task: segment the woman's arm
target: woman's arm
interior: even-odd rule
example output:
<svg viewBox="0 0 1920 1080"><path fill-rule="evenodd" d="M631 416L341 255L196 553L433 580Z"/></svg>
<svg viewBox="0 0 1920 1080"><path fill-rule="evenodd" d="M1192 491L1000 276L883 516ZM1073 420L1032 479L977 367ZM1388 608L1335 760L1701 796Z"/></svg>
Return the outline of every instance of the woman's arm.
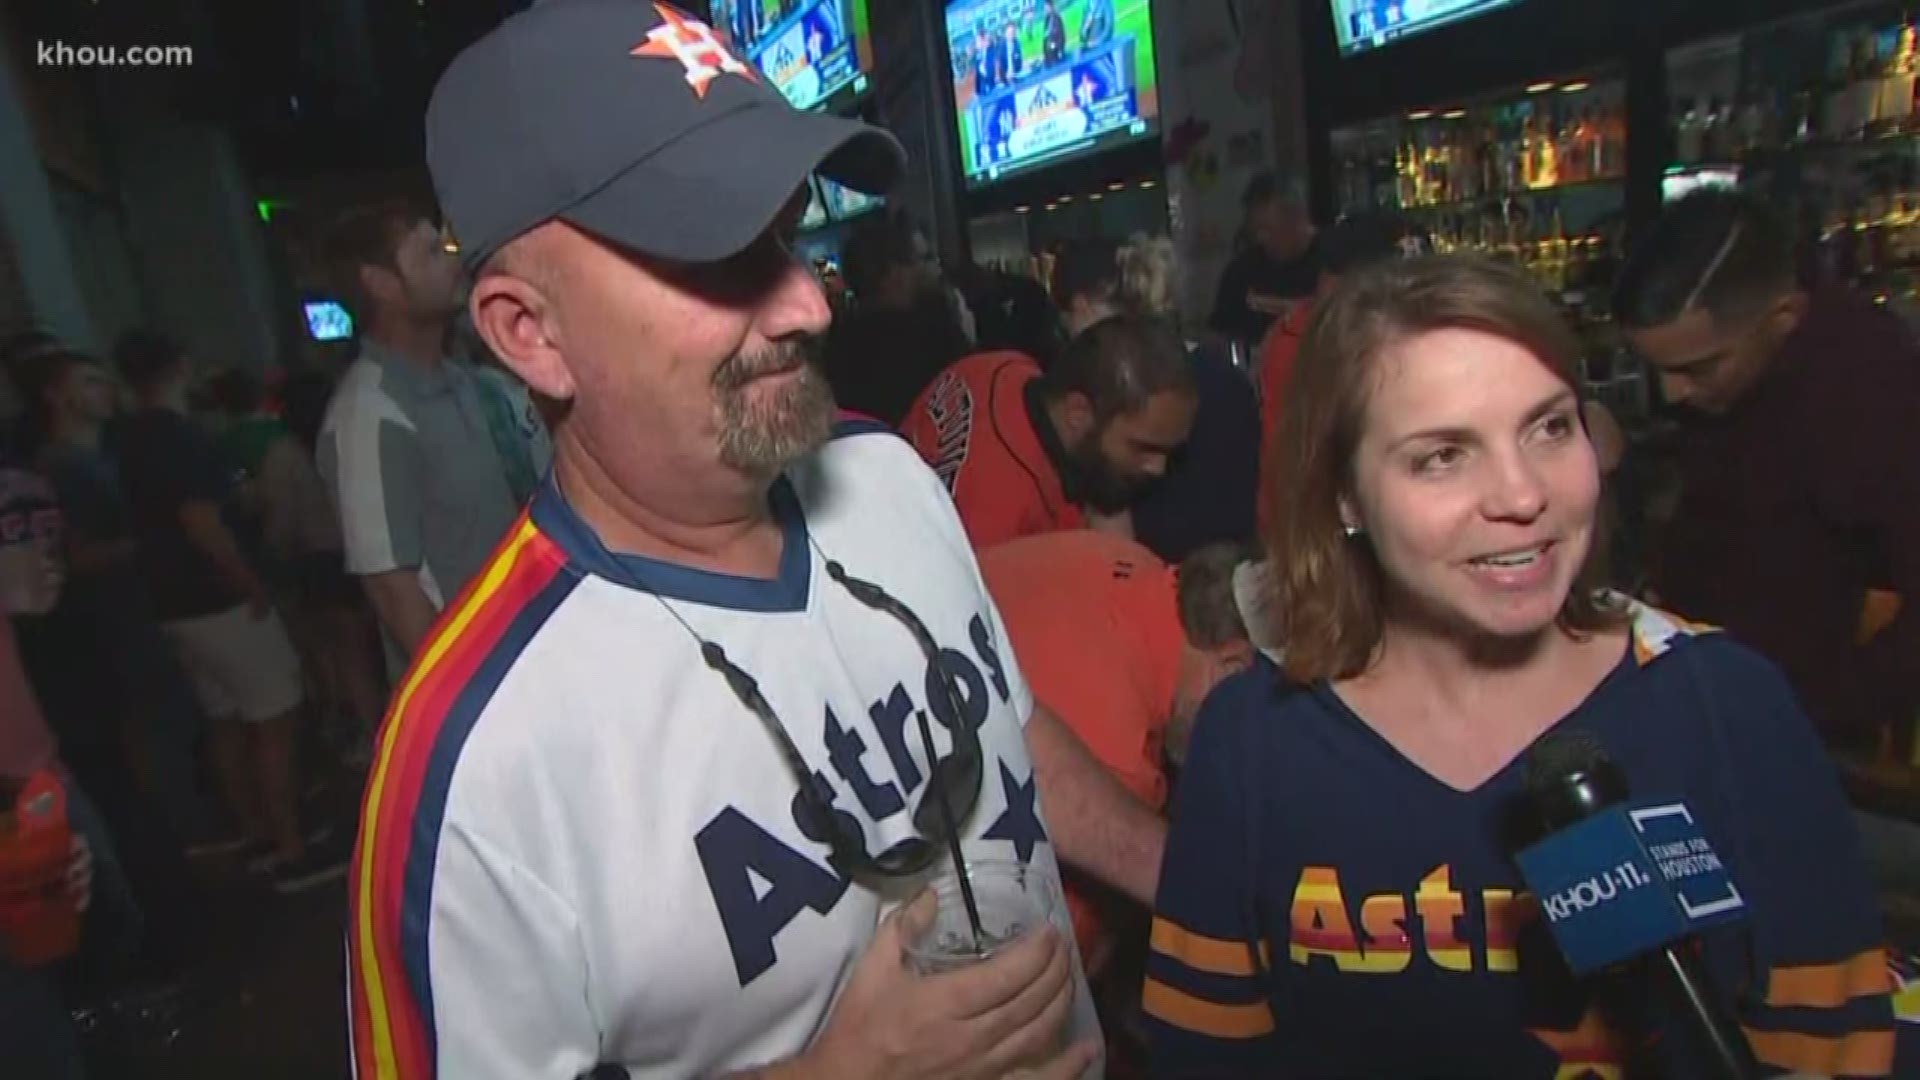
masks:
<svg viewBox="0 0 1920 1080"><path fill-rule="evenodd" d="M1245 780L1257 766L1246 759L1254 741L1246 736L1262 720L1273 695L1257 681L1273 674L1262 668L1222 685L1201 710L1174 804L1155 908L1144 996L1155 1077L1273 1075L1273 1019L1267 997L1272 961L1256 916L1257 803Z"/></svg>
<svg viewBox="0 0 1920 1080"><path fill-rule="evenodd" d="M1835 1077L1893 1076L1895 1029L1891 1001L1892 984L1877 905L1856 826L1829 757L1787 682L1771 663L1727 640L1698 641L1692 660L1714 724L1714 756L1722 761L1724 815L1732 850L1721 852L1748 904L1753 985L1741 1019L1760 1063L1780 1071Z"/></svg>

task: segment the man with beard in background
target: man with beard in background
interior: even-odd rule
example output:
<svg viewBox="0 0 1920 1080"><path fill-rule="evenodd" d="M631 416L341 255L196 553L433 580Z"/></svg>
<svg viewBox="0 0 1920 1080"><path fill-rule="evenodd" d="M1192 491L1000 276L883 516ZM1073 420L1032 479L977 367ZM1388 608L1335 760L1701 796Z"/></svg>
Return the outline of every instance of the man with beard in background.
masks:
<svg viewBox="0 0 1920 1080"><path fill-rule="evenodd" d="M890 425L898 425L916 396L941 371L972 349L970 337L960 318L957 298L950 292L928 238L908 214L894 211L867 217L853 228L842 253L842 269L853 296L853 307L834 322L825 343L825 372L840 406Z"/></svg>
<svg viewBox="0 0 1920 1080"><path fill-rule="evenodd" d="M566 1080L605 1069L622 1075L953 1078L1097 1076L1098 1028L1060 915L965 970L923 977L907 964L906 947L929 930L935 904L916 888L954 840L967 860L1017 860L1040 886L1058 890L1060 859L1139 897L1154 890L1156 825L1029 692L949 499L918 457L880 424L841 421L808 347L830 321L821 286L791 248L811 172L881 195L905 165L898 142L858 122L795 110L689 15L628 0L543 0L467 48L444 73L427 110L427 164L475 282L468 307L491 352L554 408L554 469L502 545L429 637L397 694L367 788L353 878L348 981L356 1076Z"/></svg>
<svg viewBox="0 0 1920 1080"><path fill-rule="evenodd" d="M385 632L395 670L414 655L437 616L477 573L505 533L518 509L509 469L489 424L489 390L469 363L447 351L463 287L460 265L431 221L414 207L396 202L353 209L335 221L327 243L335 280L363 329L361 354L343 375L323 421L316 456L340 517L347 571L359 578Z"/></svg>
<svg viewBox="0 0 1920 1080"><path fill-rule="evenodd" d="M1076 336L1044 375L1033 359L1015 352L989 352L967 357L941 374L914 403L901 429L948 487L976 550L1043 532L1081 528L1126 509L1149 483L1165 474L1169 457L1186 441L1198 403L1194 380L1182 341L1164 321L1125 314L1095 324Z"/></svg>

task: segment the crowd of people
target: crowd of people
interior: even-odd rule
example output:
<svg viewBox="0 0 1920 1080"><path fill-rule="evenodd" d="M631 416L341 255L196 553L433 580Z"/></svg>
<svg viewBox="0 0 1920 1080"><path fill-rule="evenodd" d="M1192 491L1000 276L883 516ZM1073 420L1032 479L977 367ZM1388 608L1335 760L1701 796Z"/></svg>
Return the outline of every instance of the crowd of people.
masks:
<svg viewBox="0 0 1920 1080"><path fill-rule="evenodd" d="M197 856L230 850L287 893L348 875L347 1019L354 1074L366 1078L636 1075L781 1077L1687 1075L1696 1033L1662 1004L1572 976L1514 864L1510 816L1542 741L1578 732L1640 790L1684 800L1745 899L1746 921L1695 942L1707 983L1759 1068L1862 1078L1914 1067L1869 868L1832 759L1906 753L1920 709L1920 608L1920 563L1920 359L1910 332L1870 302L1798 281L1787 236L1760 202L1713 190L1672 205L1622 271L1617 320L1681 417L1680 488L1637 595L1607 567L1607 478L1632 449L1609 413L1583 397L1579 340L1524 270L1430 250L1410 221L1371 212L1316 228L1296 190L1264 177L1246 193L1249 247L1226 272L1209 326L1182 323L1169 241L1079 239L1060 250L1044 295L979 269L948 274L905 213L872 216L847 241L846 296L832 303L790 247L810 172L877 195L898 177L905 154L884 130L789 108L770 87L726 69L696 89L674 56L629 56L666 18L654 6L554 0L513 17L454 60L428 107L428 163L446 224L399 202L354 209L331 230L330 264L363 338L343 373L300 372L267 391L241 364L205 379L173 341L131 334L107 366L44 337L13 343L6 362L28 406L0 487L0 779L62 783L74 842L61 864L64 893L127 956L153 951ZM923 888L964 865L1018 865L1049 902L1026 931L934 974L916 958L949 903ZM52 967L0 964L0 1056L72 1070ZM301 805L316 749L366 769L352 854ZM556 122L611 108L642 119L615 132ZM1255 372L1237 367L1230 341L1257 342Z"/></svg>

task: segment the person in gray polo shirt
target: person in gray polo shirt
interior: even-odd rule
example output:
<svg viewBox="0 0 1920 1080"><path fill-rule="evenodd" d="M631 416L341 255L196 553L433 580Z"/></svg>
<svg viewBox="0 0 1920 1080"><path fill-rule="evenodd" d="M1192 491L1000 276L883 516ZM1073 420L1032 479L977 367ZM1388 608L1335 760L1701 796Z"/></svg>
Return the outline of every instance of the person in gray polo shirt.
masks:
<svg viewBox="0 0 1920 1080"><path fill-rule="evenodd" d="M496 426L488 418L498 392L464 361L448 355L449 330L463 300L459 265L425 215L395 203L356 210L336 221L329 247L339 285L362 328L362 352L344 375L327 410L317 449L320 467L340 513L347 571L360 577L392 648L410 660L442 609L459 595L509 529L519 509Z"/></svg>

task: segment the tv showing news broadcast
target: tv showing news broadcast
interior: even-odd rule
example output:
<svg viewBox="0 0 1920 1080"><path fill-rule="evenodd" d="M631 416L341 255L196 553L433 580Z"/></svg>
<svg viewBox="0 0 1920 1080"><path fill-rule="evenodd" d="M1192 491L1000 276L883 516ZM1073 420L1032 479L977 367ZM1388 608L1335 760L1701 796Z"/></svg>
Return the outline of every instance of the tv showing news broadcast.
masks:
<svg viewBox="0 0 1920 1080"><path fill-rule="evenodd" d="M845 221L884 206L884 200L852 189L824 177L819 177L818 181L827 213L836 221Z"/></svg>
<svg viewBox="0 0 1920 1080"><path fill-rule="evenodd" d="M874 66L867 0L711 0L711 23L716 35L758 69L797 109L836 108L865 92Z"/></svg>
<svg viewBox="0 0 1920 1080"><path fill-rule="evenodd" d="M1385 45L1400 38L1430 30L1519 2L1515 0L1330 0L1339 50L1342 55L1350 55Z"/></svg>
<svg viewBox="0 0 1920 1080"><path fill-rule="evenodd" d="M354 322L349 312L341 302L328 298L303 301L303 311L309 336L315 341L328 342L350 340L354 334Z"/></svg>
<svg viewBox="0 0 1920 1080"><path fill-rule="evenodd" d="M945 17L954 81L956 124L968 185L990 184L1017 172L1158 135L1159 117L1151 3L1147 0L949 0Z"/></svg>

